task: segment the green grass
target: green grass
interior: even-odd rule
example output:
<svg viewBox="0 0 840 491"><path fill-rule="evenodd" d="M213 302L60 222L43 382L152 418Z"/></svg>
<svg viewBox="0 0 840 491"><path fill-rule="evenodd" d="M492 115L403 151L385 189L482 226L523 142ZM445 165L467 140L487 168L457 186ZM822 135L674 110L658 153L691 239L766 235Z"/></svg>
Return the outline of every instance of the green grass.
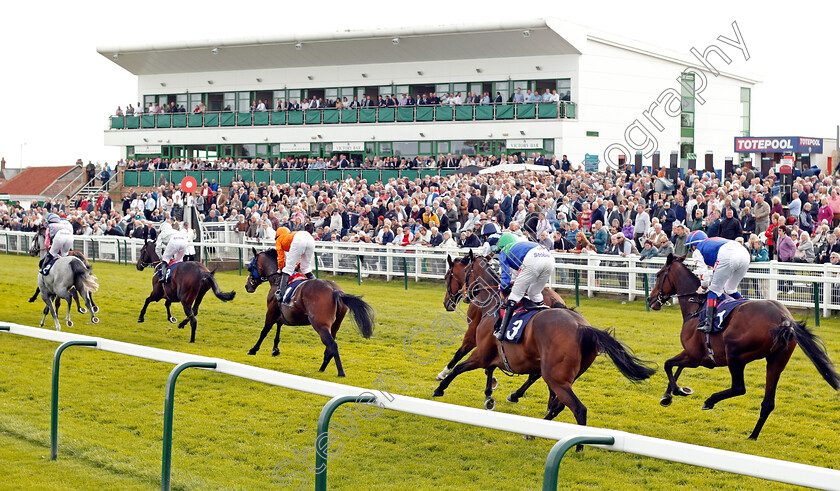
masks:
<svg viewBox="0 0 840 491"><path fill-rule="evenodd" d="M159 488L164 384L173 366L84 348L70 348L63 357L58 462L49 462L50 369L56 344L0 333L0 476L0 488L87 489ZM145 324L136 324L137 315L150 289L150 272L99 262L93 267L102 287L96 298L102 309L99 326L74 311L72 332L226 359L318 379L370 387L385 370L395 373L406 387L389 386L390 391L428 399L437 385L434 378L458 346L445 346L437 360L420 365L406 354L404 340L413 327L426 326L443 313L441 283L411 283L406 293L400 280L390 284L368 279L359 287L354 278L336 278L345 291L364 295L377 311L377 324L373 339L363 340L348 321L337 337L347 377L339 380L333 364L318 374L324 346L310 327L283 327L279 358L270 357L273 332L255 358L246 355L263 323L266 288L249 295L244 290L245 277L234 271L216 274L223 290L237 290L237 298L225 305L210 294L201 306L196 344L189 344L189 331L176 329L166 321L162 303L150 305ZM694 387L695 396L676 399L669 409L657 404L667 382L661 369L651 380L637 386L624 379L606 357L600 357L574 387L587 408L590 425L826 467L840 468L840 440L835 436L840 419L840 400L798 348L780 381L776 407L757 442L746 440L757 419L764 387L764 362L747 366L747 395L719 403L713 411L700 411L704 398L730 384L727 369L685 371L680 384ZM295 489L297 485L278 486L271 480L274 467L288 459L279 477L298 471L306 475L312 490L315 476L295 458L313 446L316 418L326 398L245 381L221 374L191 370L181 375L176 396L172 483L176 489ZM524 441L522 436L386 411L373 421L355 417L359 436L341 435L342 453L330 462L330 489L534 489L540 487L545 458L554 441ZM589 447L584 453L567 455L559 476L562 489L669 489L675 486L705 489L767 488L764 481ZM659 364L679 351L679 314L676 308L647 314L641 301L622 306L617 300L584 299L579 310L595 327L615 327L617 337L632 346L641 357ZM35 259L0 255L0 320L37 326L43 303L25 303L34 289ZM548 391L541 381L516 405L503 400L525 379L500 376L496 411L542 418ZM483 407L483 370L459 376L441 401L473 407ZM830 318L818 329L835 361L840 360L840 321ZM433 355L436 336L428 330L413 338L418 357ZM566 410L556 420L573 423L573 416ZM343 409L333 419L347 426ZM184 313L173 307L179 320Z"/></svg>

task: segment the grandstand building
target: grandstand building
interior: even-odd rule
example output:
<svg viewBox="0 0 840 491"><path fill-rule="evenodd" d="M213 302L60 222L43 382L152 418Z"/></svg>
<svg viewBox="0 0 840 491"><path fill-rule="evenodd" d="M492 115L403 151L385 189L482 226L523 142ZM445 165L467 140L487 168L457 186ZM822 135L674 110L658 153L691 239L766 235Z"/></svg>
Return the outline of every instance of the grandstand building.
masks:
<svg viewBox="0 0 840 491"><path fill-rule="evenodd" d="M739 159L732 146L733 137L749 136L751 90L757 79L731 70L713 48L705 57L673 52L550 18L541 20L315 33L294 36L270 35L239 39L99 47L97 52L138 77L138 105L183 108L183 112L111 117L104 135L106 145L120 147L123 157L196 158L214 160L221 157L274 159L344 155L358 163L376 156L504 155L517 154L567 155L574 165L583 162L588 153L591 165L635 163L638 153L644 166L671 165L671 157L685 168L707 153L714 168L723 170L725 157ZM286 106L315 98L320 101L317 110L276 110L279 103ZM423 96L444 98L447 93L464 104L422 104ZM737 49L719 42L717 48L735 61L744 61ZM491 104L466 104L470 92L489 99ZM552 98L529 103L528 90L543 96L547 89ZM379 99L393 96L397 105L377 107ZM353 98L360 102L370 97L371 107L354 107ZM404 93L415 99L413 105L400 105ZM265 111L250 108L263 100ZM335 100L343 101L342 108L332 107ZM720 72L714 76L704 64Z"/></svg>

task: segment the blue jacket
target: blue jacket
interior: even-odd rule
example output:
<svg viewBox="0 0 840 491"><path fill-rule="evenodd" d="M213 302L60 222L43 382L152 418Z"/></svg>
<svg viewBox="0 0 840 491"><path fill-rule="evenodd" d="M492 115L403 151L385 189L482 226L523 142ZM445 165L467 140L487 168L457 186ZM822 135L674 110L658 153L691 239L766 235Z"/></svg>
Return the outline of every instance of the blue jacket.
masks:
<svg viewBox="0 0 840 491"><path fill-rule="evenodd" d="M504 251L499 251L499 262L501 266L501 282L500 287L502 290L510 286L511 280L510 269L519 270L523 262L525 256L533 249L541 246L533 242L519 242L510 247L508 254Z"/></svg>
<svg viewBox="0 0 840 491"><path fill-rule="evenodd" d="M719 251L721 247L733 241L719 237L713 237L702 241L697 245L697 249L702 255L705 263L710 267L714 267L717 261Z"/></svg>

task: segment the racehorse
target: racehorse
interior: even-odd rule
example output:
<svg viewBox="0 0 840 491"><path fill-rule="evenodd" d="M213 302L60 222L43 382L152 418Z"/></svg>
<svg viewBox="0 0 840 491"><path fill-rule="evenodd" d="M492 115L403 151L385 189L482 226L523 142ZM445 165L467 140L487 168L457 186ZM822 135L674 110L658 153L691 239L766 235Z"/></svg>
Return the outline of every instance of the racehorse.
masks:
<svg viewBox="0 0 840 491"><path fill-rule="evenodd" d="M165 304L168 320L173 324L178 321L171 313L170 307L173 302L180 302L187 317L178 324L178 328L183 328L189 321L191 328L190 344L195 342L198 309L207 291L211 289L216 297L225 302L232 300L235 296L236 291L222 292L215 279L214 273L199 262L185 261L173 269L169 281L166 285L161 284L156 268L152 278L152 292L146 300L138 318L138 322L142 323L149 304L165 298ZM156 264L160 267L160 260L155 250L153 242L146 242L142 248L136 267L141 272L145 267Z"/></svg>
<svg viewBox="0 0 840 491"><path fill-rule="evenodd" d="M47 255L47 250L45 246L46 240L45 236L46 232L46 227L40 227L36 234L35 239L30 247L29 252L29 256L42 258ZM89 272L92 268L89 262L81 251L71 250L68 255L76 257L82 261ZM78 312L84 314L88 312L87 308L83 307L80 302L78 294L74 287L71 290L71 294L76 303ZM93 313L99 313L99 308L95 303L89 291L88 294ZM37 299L40 293L40 287L36 287L36 291L27 301L31 303ZM55 307L57 311L60 305L60 297L57 297Z"/></svg>
<svg viewBox="0 0 840 491"><path fill-rule="evenodd" d="M694 391L677 386L677 381L684 368L729 366L733 387L713 394L705 402L702 409L711 409L720 401L745 394L744 371L746 364L762 358L767 358L765 393L761 406L759 419L749 438L755 441L775 405L775 394L779 378L798 343L831 388L840 389L840 376L835 370L821 340L806 328L805 323L795 321L786 307L777 301L767 300L751 300L734 308L728 318L728 325L724 331L709 335L709 351L706 346L705 334L696 329L699 319L699 313L706 303L705 296L696 293L701 281L683 264L684 257L669 255L664 266L657 274L655 285L647 300L652 309L658 310L673 297L678 298L684 321L681 333L682 352L665 362L664 368L668 378L668 386L660 402L665 408L671 404L673 395L688 396ZM671 372L677 366L676 374Z"/></svg>
<svg viewBox="0 0 840 491"><path fill-rule="evenodd" d="M348 310L352 313L353 319L364 339L371 338L374 326L374 309L360 297L344 292L335 282L317 279L306 280L294 292L291 299L291 306L279 305L274 294L279 276L276 250L270 249L259 253L252 247L253 258L248 266L249 275L246 281L246 291L252 294L261 283L268 282L271 286L267 298L267 309L264 326L256 343L247 353L254 356L259 350L262 342L275 324L277 327L272 356L279 356L279 339L281 325L300 326L311 325L319 335L325 347L323 363L318 371L323 372L334 357L339 378L345 376L335 337Z"/></svg>
<svg viewBox="0 0 840 491"><path fill-rule="evenodd" d="M65 322L68 329L74 325L69 316L72 306L71 289L75 288L85 301L91 316L91 322L95 324L99 322L92 309L90 298L90 293L98 290L96 279L79 259L71 256L67 256L56 259L51 269L50 274L46 276L39 274L38 283L42 299L46 304L40 326L44 325L47 314L51 314L55 323L55 327L57 331L61 330L57 312L57 298L64 298L68 303L67 312Z"/></svg>
<svg viewBox="0 0 840 491"><path fill-rule="evenodd" d="M465 288L467 264L475 258L471 249L464 262L447 257L449 267L444 279L447 288L444 300L444 306L447 311L454 311L459 300L463 298L469 305L467 310L468 328L464 335L462 342L452 359L440 373L436 376L436 380L441 381L449 374L458 362L476 346L476 329L484 315L478 303L469 300L475 296L476 291L469 291ZM507 400L515 403L540 376L539 370L529 376L528 380L516 391L508 396ZM553 290L547 287L543 291L544 300L546 304L555 307L566 307L564 300ZM494 288L488 285L476 286L474 290L485 287ZM497 297L488 297L495 301ZM498 280L493 284L498 285Z"/></svg>
<svg viewBox="0 0 840 491"><path fill-rule="evenodd" d="M586 425L587 409L573 392L572 385L588 368L600 352L606 352L624 376L635 382L649 378L656 371L647 366L609 332L591 327L580 313L564 308L551 308L536 313L523 329L521 343L498 342L493 335L494 318L491 314L501 302L491 298L498 295L498 282L488 261L482 256L469 256L458 260L466 267L465 280L467 290L476 292L470 301L480 305L484 315L476 330L476 347L467 360L457 365L432 394L439 398L455 377L464 372L483 367L487 376L485 408L492 399L492 374L495 368L504 368L515 373L526 374L539 373L549 387L548 411L544 419L551 420L568 405L579 425Z"/></svg>

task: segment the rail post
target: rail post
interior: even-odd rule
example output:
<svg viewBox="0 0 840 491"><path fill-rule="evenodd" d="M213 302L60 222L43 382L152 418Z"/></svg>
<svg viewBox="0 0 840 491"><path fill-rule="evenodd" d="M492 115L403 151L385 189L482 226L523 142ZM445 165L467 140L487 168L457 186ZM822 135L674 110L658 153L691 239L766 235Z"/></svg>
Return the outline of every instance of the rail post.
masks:
<svg viewBox="0 0 840 491"><path fill-rule="evenodd" d="M63 343L57 349L54 355L52 377L51 404L51 446L50 457L52 461L57 459L58 404L59 390L59 369L61 356L64 350L72 346L80 346L97 347L97 341L89 340L75 340ZM8 330L9 326L3 326Z"/></svg>
<svg viewBox="0 0 840 491"><path fill-rule="evenodd" d="M0 326L0 331L10 331L10 326Z"/></svg>
<svg viewBox="0 0 840 491"><path fill-rule="evenodd" d="M316 278L319 278L320 277L319 273L318 256L317 252L314 252L314 260L313 258L315 265L315 274Z"/></svg>
<svg viewBox="0 0 840 491"><path fill-rule="evenodd" d="M404 278L404 289L408 291L408 277L407 264L407 260L405 256L402 257L403 262Z"/></svg>
<svg viewBox="0 0 840 491"><path fill-rule="evenodd" d="M117 258L117 264L119 265L120 263L122 252L120 248L119 241L120 240L115 239L116 252Z"/></svg>
<svg viewBox="0 0 840 491"><path fill-rule="evenodd" d="M815 282L813 284L813 291L815 310L814 314L815 316L815 326L818 327L820 326L820 290L819 283Z"/></svg>
<svg viewBox="0 0 840 491"><path fill-rule="evenodd" d="M643 276L643 280L645 292L645 301L646 311L650 313L650 307L649 303L647 299L648 299L650 295L649 286L649 281L648 276L649 275L645 274Z"/></svg>
<svg viewBox="0 0 840 491"><path fill-rule="evenodd" d="M242 263L243 257L242 248L238 248L238 261L239 276L243 275L242 274Z"/></svg>
<svg viewBox="0 0 840 491"><path fill-rule="evenodd" d="M360 255L356 255L357 261L357 285L361 285L362 280L361 279L361 259Z"/></svg>
<svg viewBox="0 0 840 491"><path fill-rule="evenodd" d="M361 403L371 403L376 402L376 397L372 395L366 396L362 394L358 396L337 396L330 400L322 409L317 424L315 447L316 458L315 467L316 474L315 491L326 491L327 487L327 463L329 459L327 452L329 444L329 438L328 433L331 416L341 405L352 402Z"/></svg>
<svg viewBox="0 0 840 491"><path fill-rule="evenodd" d="M545 467L542 491L556 491L558 486L558 474L561 461L565 454L573 447L577 445L588 444L613 445L615 441L614 437L608 436L601 437L593 436L570 436L558 441L551 450L547 458Z"/></svg>
<svg viewBox="0 0 840 491"><path fill-rule="evenodd" d="M576 306L579 307L580 305L580 271L577 269L574 270L575 292L575 296Z"/></svg>
<svg viewBox="0 0 840 491"><path fill-rule="evenodd" d="M95 242L92 238L91 241L91 248L92 252L91 257L93 262L96 262L96 240Z"/></svg>
<svg viewBox="0 0 840 491"><path fill-rule="evenodd" d="M8 232L6 235L5 233L6 251L7 256L9 253L9 237Z"/></svg>
<svg viewBox="0 0 840 491"><path fill-rule="evenodd" d="M189 368L198 368L215 369L218 365L214 362L210 362L191 361L178 364L169 374L165 390L165 400L163 441L162 460L162 473L161 490L168 491L171 489L171 459L172 433L174 406L175 384L180 373Z"/></svg>

